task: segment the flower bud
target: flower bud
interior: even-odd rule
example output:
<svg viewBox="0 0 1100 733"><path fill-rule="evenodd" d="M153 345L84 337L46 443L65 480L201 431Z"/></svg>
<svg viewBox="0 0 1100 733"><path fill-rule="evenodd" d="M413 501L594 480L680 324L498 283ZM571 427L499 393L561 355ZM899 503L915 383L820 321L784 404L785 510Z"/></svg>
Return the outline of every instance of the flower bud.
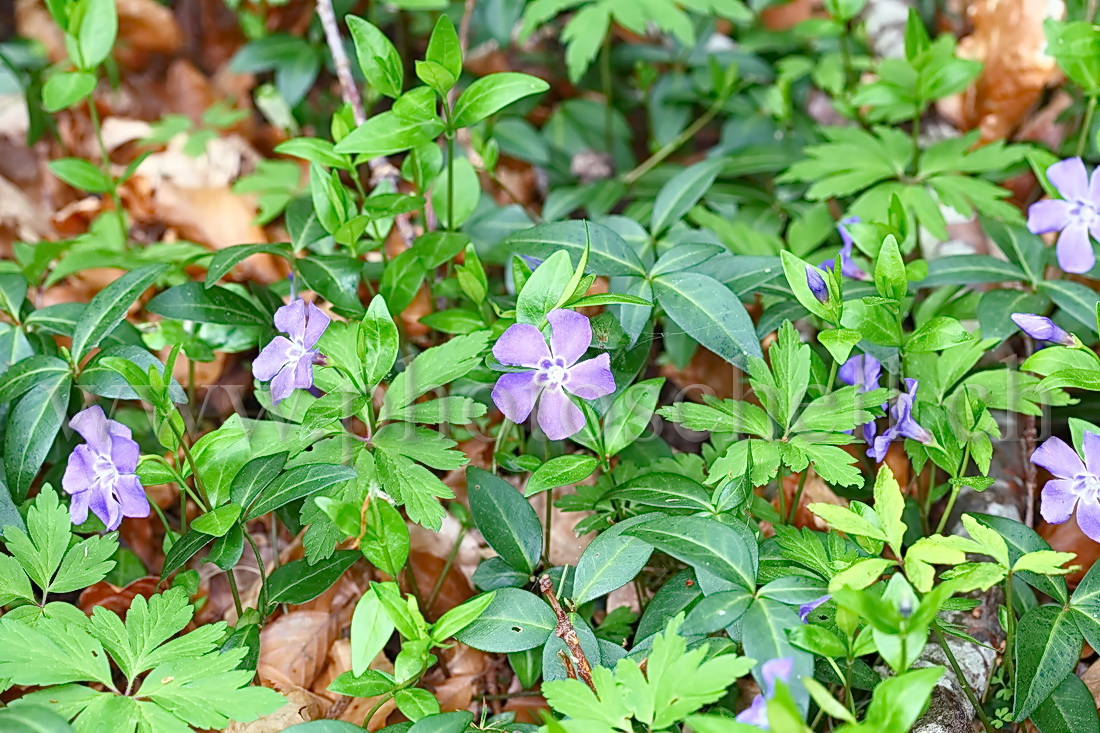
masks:
<svg viewBox="0 0 1100 733"><path fill-rule="evenodd" d="M811 266L807 265L806 270L806 274L807 284L811 292L818 301L824 304L829 302L830 296L829 289L820 271Z"/></svg>
<svg viewBox="0 0 1100 733"><path fill-rule="evenodd" d="M1037 340L1046 341L1070 347L1076 345L1076 338L1052 322L1050 318L1033 314L1021 313L1013 313L1010 318L1026 334Z"/></svg>

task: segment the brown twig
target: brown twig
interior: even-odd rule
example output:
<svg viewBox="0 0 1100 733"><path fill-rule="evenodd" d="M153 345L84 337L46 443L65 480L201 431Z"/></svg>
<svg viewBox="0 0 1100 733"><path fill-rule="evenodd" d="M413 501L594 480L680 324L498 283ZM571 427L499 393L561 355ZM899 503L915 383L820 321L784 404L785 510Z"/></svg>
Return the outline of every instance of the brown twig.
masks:
<svg viewBox="0 0 1100 733"><path fill-rule="evenodd" d="M554 592L553 583L549 576L544 574L539 579L539 589L547 598L557 618L557 625L554 633L563 641L576 664L578 676L596 693L596 689L592 676L591 666L580 644L579 638L573 625L561 605ZM565 668L570 669L568 663Z"/></svg>
<svg viewBox="0 0 1100 733"><path fill-rule="evenodd" d="M367 116L359 89L355 81L345 49L331 0L317 0L317 12L323 27L327 45L332 55L343 100L351 107L356 124L361 125L366 122ZM395 192L399 191L400 171L384 156L380 156L368 161L373 186L387 181ZM407 214L395 217L395 225L406 247L411 246L416 236Z"/></svg>

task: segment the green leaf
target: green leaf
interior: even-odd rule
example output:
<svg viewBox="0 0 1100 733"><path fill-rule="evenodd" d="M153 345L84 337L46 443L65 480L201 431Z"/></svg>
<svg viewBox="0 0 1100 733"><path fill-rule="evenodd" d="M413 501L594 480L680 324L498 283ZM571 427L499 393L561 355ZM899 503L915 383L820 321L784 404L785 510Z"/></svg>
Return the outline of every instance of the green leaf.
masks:
<svg viewBox="0 0 1100 733"><path fill-rule="evenodd" d="M621 393L614 401L604 417L603 424L603 443L607 457L616 455L636 441L650 424L665 378L654 378L634 384Z"/></svg>
<svg viewBox="0 0 1100 733"><path fill-rule="evenodd" d="M106 193L113 188L113 181L100 169L88 161L76 158L63 158L49 161L47 166L52 173L63 182L79 190L95 193Z"/></svg>
<svg viewBox="0 0 1100 733"><path fill-rule="evenodd" d="M396 99L402 92L404 68L400 56L391 41L376 25L356 16L348 15L346 20L355 46L359 66L369 85L385 96Z"/></svg>
<svg viewBox="0 0 1100 733"><path fill-rule="evenodd" d="M573 582L573 602L578 606L607 594L631 582L647 563L652 553L652 547L640 539L624 534L625 530L652 519L655 515L650 514L631 518L618 523L601 533L585 548L577 562L576 571Z"/></svg>
<svg viewBox="0 0 1100 733"><path fill-rule="evenodd" d="M881 528L859 514L847 508L838 505L826 503L814 503L807 506L810 511L823 519L834 529L852 535L872 538L885 542L887 538Z"/></svg>
<svg viewBox="0 0 1100 733"><path fill-rule="evenodd" d="M214 538L192 528L185 534L173 543L166 554L160 577L162 581L172 573L180 568L201 549L211 542Z"/></svg>
<svg viewBox="0 0 1100 733"><path fill-rule="evenodd" d="M49 586L50 593L65 593L84 589L104 579L115 566L114 557L118 550L118 540L112 535L88 537L73 545L65 554L55 576Z"/></svg>
<svg viewBox="0 0 1100 733"><path fill-rule="evenodd" d="M217 251L207 265L207 273L204 283L207 288L214 286L218 281L232 270L237 264L254 255L263 253L280 256L286 258L290 256L289 247L284 244L243 244L229 247Z"/></svg>
<svg viewBox="0 0 1100 733"><path fill-rule="evenodd" d="M1031 720L1041 733L1095 733L1100 730L1100 719L1095 701L1088 687L1077 675L1071 672L1042 704L1038 706L1031 715Z"/></svg>
<svg viewBox="0 0 1100 733"><path fill-rule="evenodd" d="M1014 719L1019 722L1027 719L1071 673L1080 655L1083 639L1068 609L1062 609L1052 606L1041 606L1032 609L1023 615L1018 622L1016 642L1014 647L1015 681L1014 697L1015 701Z"/></svg>
<svg viewBox="0 0 1100 733"><path fill-rule="evenodd" d="M7 418L4 440L4 457L3 466L7 481L7 488L0 486L0 490L9 491L16 504L22 502L44 462L57 435L66 419L72 381L69 373L55 375L38 383L27 392L11 408Z"/></svg>
<svg viewBox="0 0 1100 733"><path fill-rule="evenodd" d="M431 348L418 355L408 366L393 379L386 393L379 417L379 421L388 419L393 412L411 403L418 397L464 376L478 364L487 344L490 331L480 331L468 335L455 337L440 345Z"/></svg>
<svg viewBox="0 0 1100 733"><path fill-rule="evenodd" d="M453 110L451 124L454 129L469 127L485 119L518 100L536 94L541 94L549 89L549 85L541 79L527 74L512 72L501 72L488 75L475 80L460 96L456 102Z"/></svg>
<svg viewBox="0 0 1100 733"><path fill-rule="evenodd" d="M754 599L751 593L742 587L727 591L723 591L704 597L688 614L683 627L683 633L689 635L714 633L731 626L740 620Z"/></svg>
<svg viewBox="0 0 1100 733"><path fill-rule="evenodd" d="M246 521L256 518L298 499L317 493L331 486L356 478L356 471L348 466L318 463L311 463L293 468L279 475L263 488L253 502L247 506L244 517Z"/></svg>
<svg viewBox="0 0 1100 733"><path fill-rule="evenodd" d="M906 295L908 288L908 280L905 270L905 265L896 238L892 235L888 235L884 241L875 260L874 280L877 289L882 297L900 301Z"/></svg>
<svg viewBox="0 0 1100 733"><path fill-rule="evenodd" d="M1071 281L1041 281L1038 286L1041 291L1050 297L1063 312L1088 329L1090 333L1097 334L1096 307L1096 292L1083 284Z"/></svg>
<svg viewBox="0 0 1100 733"><path fill-rule="evenodd" d="M543 532L537 515L532 507L516 488L496 475L472 466L467 469L467 491L471 514L478 528L488 543L509 565L518 570L532 573L537 565L542 552Z"/></svg>
<svg viewBox="0 0 1100 733"><path fill-rule="evenodd" d="M96 86L96 78L94 74L83 71L61 72L50 77L43 86L42 91L43 108L51 114L72 106L82 101L92 94Z"/></svg>
<svg viewBox="0 0 1100 733"><path fill-rule="evenodd" d="M7 616L0 620L0 634L5 640L0 657L0 677L21 685L56 685L72 682L94 681L110 686L112 681L108 658L102 646L81 626L45 617L34 626L16 621Z"/></svg>
<svg viewBox="0 0 1100 733"><path fill-rule="evenodd" d="M377 594L369 590L360 597L353 613L350 629L350 649L352 674L359 677L367 673L369 666L374 660L393 634L395 627L390 617L385 611Z"/></svg>
<svg viewBox="0 0 1100 733"><path fill-rule="evenodd" d="M385 426L375 434L373 441L374 445L391 453L401 455L439 470L453 470L465 465L469 459L463 451L454 450L456 443L435 430L396 423L392 423Z"/></svg>
<svg viewBox="0 0 1100 733"><path fill-rule="evenodd" d="M22 704L15 707L8 707L0 710L0 728L11 733L73 733L73 729L66 720L47 708L33 705Z"/></svg>
<svg viewBox="0 0 1100 733"><path fill-rule="evenodd" d="M856 344L863 338L859 330L840 328L838 329L829 329L818 332L817 337L819 341L826 349L838 364L842 364L847 360Z"/></svg>
<svg viewBox="0 0 1100 733"><path fill-rule="evenodd" d="M373 498L368 505L365 531L361 548L366 558L378 568L392 577L396 577L406 563L410 548L410 534L404 519L389 503L379 498Z"/></svg>
<svg viewBox="0 0 1100 733"><path fill-rule="evenodd" d="M713 157L694 164L680 171L662 186L654 202L650 225L650 231L654 237L661 237L668 228L680 220L693 207L698 203L711 187L727 161L722 157Z"/></svg>
<svg viewBox="0 0 1100 733"><path fill-rule="evenodd" d="M752 322L739 298L729 289L713 278L696 272L677 272L664 275L652 281L656 297L662 309L678 326L699 343L735 365L743 365L747 356L762 357L762 351Z"/></svg>
<svg viewBox="0 0 1100 733"><path fill-rule="evenodd" d="M98 346L103 339L121 323L130 307L144 291L150 287L167 268L162 265L148 265L127 273L107 286L93 297L81 315L75 326L72 336L71 351L74 361L78 362L91 350Z"/></svg>
<svg viewBox="0 0 1100 733"><path fill-rule="evenodd" d="M258 307L237 293L219 286L207 287L197 282L191 282L168 289L155 297L145 306L148 311L169 319L224 325L269 325L269 319L259 311Z"/></svg>
<svg viewBox="0 0 1100 733"><path fill-rule="evenodd" d="M336 551L331 557L312 565L303 560L298 560L279 566L268 576L268 603L272 605L281 603L294 604L306 603L320 595L335 583L343 573L360 557L360 553L352 550Z"/></svg>
<svg viewBox="0 0 1100 733"><path fill-rule="evenodd" d="M362 361L361 369L366 388L370 389L377 385L392 369L397 357L399 346L398 332L385 300L381 295L376 295L372 300L359 326L357 340L358 355Z"/></svg>
<svg viewBox="0 0 1100 733"><path fill-rule="evenodd" d="M1049 545L1033 530L1018 522L998 516L975 513L970 515L981 524L991 529L1001 536L1007 544L1009 561L1013 563L1025 553L1051 549ZM1018 576L1030 585L1045 594L1064 603L1068 601L1069 597L1064 578L1060 577L1048 577L1024 571Z"/></svg>
<svg viewBox="0 0 1100 733"><path fill-rule="evenodd" d="M957 319L946 316L936 316L924 323L913 332L905 344L905 351L911 353L940 351L974 339L973 335L969 334Z"/></svg>
<svg viewBox="0 0 1100 733"><path fill-rule="evenodd" d="M755 590L758 560L755 540L749 541L747 530L743 533L724 523L710 517L679 516L655 519L624 529L625 534L637 538L663 552L694 567L697 572L704 571L749 590Z"/></svg>
<svg viewBox="0 0 1100 733"><path fill-rule="evenodd" d="M681 474L668 472L649 472L617 485L605 494L604 498L630 502L633 504L668 510L710 511L710 491L693 479Z"/></svg>
<svg viewBox="0 0 1100 733"><path fill-rule="evenodd" d="M462 54L460 42L454 25L449 16L442 14L437 21L429 40L425 56L426 60L439 64L456 79L462 74Z"/></svg>
<svg viewBox="0 0 1100 733"><path fill-rule="evenodd" d="M412 120L399 116L390 110L376 115L357 127L335 145L335 153L344 154L348 153L359 154L367 158L372 158L400 153L433 140L443 132L444 126L439 119Z"/></svg>
<svg viewBox="0 0 1100 733"><path fill-rule="evenodd" d="M80 58L75 60L82 69L90 71L101 64L109 55L116 39L118 28L118 16L114 0L84 0L81 22L75 33L78 40L77 46Z"/></svg>
<svg viewBox="0 0 1100 733"><path fill-rule="evenodd" d="M902 518L905 502L898 483L890 467L883 463L879 470L874 488L875 512L882 527L887 541L897 557L902 557L902 540L908 528Z"/></svg>
<svg viewBox="0 0 1100 733"><path fill-rule="evenodd" d="M594 472L598 464L597 459L591 456L579 454L570 454L553 458L539 466L533 473L527 482L524 493L524 497L529 497L556 487L575 484L582 481Z"/></svg>
<svg viewBox="0 0 1100 733"><path fill-rule="evenodd" d="M794 660L794 672L791 679L796 681L802 676L813 676L813 655L794 646L788 638L790 632L801 627L802 623L797 613L788 606L768 598L759 598L749 607L742 619L742 635L745 656L757 661L757 675L763 662L772 659L788 657Z"/></svg>
<svg viewBox="0 0 1100 733"><path fill-rule="evenodd" d="M985 255L955 255L935 259L929 263L928 276L918 284L923 288L938 287L942 285L968 285L1020 281L1026 279L1025 273L1018 267L1009 262Z"/></svg>
<svg viewBox="0 0 1100 733"><path fill-rule="evenodd" d="M495 597L495 591L474 597L459 605L446 611L433 625L431 636L434 641L438 643L443 642L452 637L477 619L491 603Z"/></svg>
<svg viewBox="0 0 1100 733"><path fill-rule="evenodd" d="M541 328L546 321L546 314L555 309L565 296L572 292L569 283L575 272L568 253L561 250L551 256L536 268L524 285L518 296L516 304L516 318L519 323L531 324Z"/></svg>
<svg viewBox="0 0 1100 733"><path fill-rule="evenodd" d="M216 537L222 537L235 524L241 513L241 505L230 503L221 506L198 517L193 521L191 526L198 531Z"/></svg>
<svg viewBox="0 0 1100 733"><path fill-rule="evenodd" d="M554 614L546 603L530 592L513 588L503 588L496 591L493 600L480 616L456 635L457 640L476 649L494 653L516 652L541 646L554 630L556 623Z"/></svg>
<svg viewBox="0 0 1100 733"><path fill-rule="evenodd" d="M588 268L591 272L602 275L631 275L647 277L647 269L633 248L616 232L602 225L586 221L573 220L569 221L547 223L519 231L505 238L499 245L502 252L527 254L545 260L561 249L569 252L574 262L578 262L586 249L589 249Z"/></svg>
<svg viewBox="0 0 1100 733"><path fill-rule="evenodd" d="M417 523L434 531L439 531L445 512L437 499L441 498L454 498L453 492L434 474L427 469L404 456L378 447L375 451L376 463L380 482L385 486L397 503L404 505L410 519Z"/></svg>

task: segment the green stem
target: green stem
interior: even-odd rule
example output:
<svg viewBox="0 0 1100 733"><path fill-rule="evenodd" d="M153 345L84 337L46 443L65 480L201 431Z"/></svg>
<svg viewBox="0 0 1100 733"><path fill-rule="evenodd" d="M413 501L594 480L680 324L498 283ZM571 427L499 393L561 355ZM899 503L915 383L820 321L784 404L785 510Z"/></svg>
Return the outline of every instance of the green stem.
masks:
<svg viewBox="0 0 1100 733"><path fill-rule="evenodd" d="M1079 157L1083 156L1088 146L1088 142L1097 105L1097 96L1090 96L1088 100L1085 113L1077 139L1075 155Z"/></svg>
<svg viewBox="0 0 1100 733"><path fill-rule="evenodd" d="M231 590L238 619L243 615L243 608L238 588L232 568L226 572L227 579Z"/></svg>
<svg viewBox="0 0 1100 733"><path fill-rule="evenodd" d="M693 138L715 117L721 106L720 102L715 102L698 118L678 136L660 149L632 170L623 176L623 183L629 186L635 183L653 168L662 162L689 140Z"/></svg>
<svg viewBox="0 0 1100 733"><path fill-rule="evenodd" d="M432 607L440 592L443 584L456 559L461 544L468 531L468 527L464 524L460 530L446 560L444 565L429 594L427 602L428 607Z"/></svg>
<svg viewBox="0 0 1100 733"><path fill-rule="evenodd" d="M795 520L799 504L804 491L805 485L809 470L809 466L802 471L796 493L793 500L790 510L785 522L787 524L793 524Z"/></svg>
<svg viewBox="0 0 1100 733"><path fill-rule="evenodd" d="M608 159L613 161L613 146L614 142L612 97L613 91L611 75L612 70L611 61L611 34L610 29L604 36L602 47L600 70L602 91L605 98L604 103L604 126L605 146Z"/></svg>
<svg viewBox="0 0 1100 733"><path fill-rule="evenodd" d="M921 124L922 110L918 109L913 118L911 126L911 135L913 147L912 162L912 172L915 177L919 174L919 160L921 151L919 139L921 131Z"/></svg>
<svg viewBox="0 0 1100 733"><path fill-rule="evenodd" d="M945 528L961 489L961 485L952 485L951 492L948 502L937 526L936 534L942 534ZM970 460L970 444L968 442L964 449L963 457L955 477L960 478L964 476Z"/></svg>
<svg viewBox="0 0 1100 733"><path fill-rule="evenodd" d="M552 567L550 556L551 550L551 542L553 507L553 487L545 492L545 510L543 538L543 557L546 567Z"/></svg>
<svg viewBox="0 0 1100 733"><path fill-rule="evenodd" d="M1004 583L1006 610L1006 641L1003 662L1005 673L1005 684L1008 689L1012 689L1014 681L1014 661L1013 657L1014 651L1016 616L1014 607L1013 576L1011 570L1007 573Z"/></svg>
<svg viewBox="0 0 1100 733"><path fill-rule="evenodd" d="M261 579L261 585L258 608L265 609L267 604L267 576L262 558L259 549L246 525L242 525L243 534L250 545L254 554L257 564Z"/></svg>
<svg viewBox="0 0 1100 733"><path fill-rule="evenodd" d="M101 165L105 176L111 183L110 194L120 226L120 233L123 238L124 248L129 249L129 233L122 202L117 190L118 185L111 173L109 157L102 134L101 122L94 98L89 98L88 103L90 118L101 157Z"/></svg>
<svg viewBox="0 0 1100 733"><path fill-rule="evenodd" d="M972 705L978 717L981 721L987 733L996 733L992 723L982 707L974 691L962 671L942 632L937 625L933 623L933 629L940 646L952 667L955 675Z"/></svg>
<svg viewBox="0 0 1100 733"><path fill-rule="evenodd" d="M448 204L447 219L448 217L447 227L448 231L455 231L454 204L454 137L453 133L449 133L446 137L447 153L447 198Z"/></svg>

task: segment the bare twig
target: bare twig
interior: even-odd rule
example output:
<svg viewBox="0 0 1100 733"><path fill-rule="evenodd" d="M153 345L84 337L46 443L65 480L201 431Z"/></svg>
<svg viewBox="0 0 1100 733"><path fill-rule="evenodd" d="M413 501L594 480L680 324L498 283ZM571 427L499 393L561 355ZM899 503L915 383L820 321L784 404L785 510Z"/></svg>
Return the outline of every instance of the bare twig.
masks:
<svg viewBox="0 0 1100 733"><path fill-rule="evenodd" d="M361 125L365 123L367 118L361 95L351 71L350 63L344 47L340 31L331 0L317 0L317 12L323 26L327 45L332 55L343 100L351 107L356 124ZM373 186L388 182L395 192L399 190L400 172L385 156L380 156L369 161L368 165L371 172ZM406 247L410 247L416 236L407 214L395 217L395 225Z"/></svg>
<svg viewBox="0 0 1100 733"><path fill-rule="evenodd" d="M580 644L579 638L575 629L557 598L553 588L553 583L548 575L542 575L539 579L539 589L547 598L557 618L555 633L565 644L573 661L575 661L579 677L596 693L596 688L593 680L591 666ZM567 672L570 665L566 664Z"/></svg>

